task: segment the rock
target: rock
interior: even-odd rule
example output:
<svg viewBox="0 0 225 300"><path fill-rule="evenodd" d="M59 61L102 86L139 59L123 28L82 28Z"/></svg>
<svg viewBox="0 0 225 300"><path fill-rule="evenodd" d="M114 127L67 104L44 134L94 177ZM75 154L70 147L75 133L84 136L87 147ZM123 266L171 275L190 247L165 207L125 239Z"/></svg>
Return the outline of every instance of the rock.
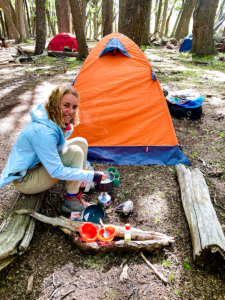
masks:
<svg viewBox="0 0 225 300"><path fill-rule="evenodd" d="M174 50L174 45L170 44L167 44L166 48L167 46L167 48L172 50L173 48Z"/></svg>
<svg viewBox="0 0 225 300"><path fill-rule="evenodd" d="M161 42L163 46L166 45L167 45L168 41L166 40L162 40L162 42Z"/></svg>
<svg viewBox="0 0 225 300"><path fill-rule="evenodd" d="M173 39L169 39L171 40L169 41L172 45L177 46L178 42L175 38L171 38Z"/></svg>

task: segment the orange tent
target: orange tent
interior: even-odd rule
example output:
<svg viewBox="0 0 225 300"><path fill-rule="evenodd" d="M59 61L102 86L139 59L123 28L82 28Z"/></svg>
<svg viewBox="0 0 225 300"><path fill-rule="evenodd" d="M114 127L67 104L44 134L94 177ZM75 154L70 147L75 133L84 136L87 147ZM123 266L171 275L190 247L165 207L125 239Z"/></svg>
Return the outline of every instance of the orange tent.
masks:
<svg viewBox="0 0 225 300"><path fill-rule="evenodd" d="M173 165L180 163L190 165L190 162L181 150L178 144L171 119L163 93L159 83L147 59L138 46L126 36L118 33L112 33L101 40L94 48L89 55L81 69L74 83L74 88L79 92L81 100L79 105L81 124L75 128L71 137L81 136L87 139L89 145L88 160L95 161L103 163L124 164L152 164Z"/></svg>

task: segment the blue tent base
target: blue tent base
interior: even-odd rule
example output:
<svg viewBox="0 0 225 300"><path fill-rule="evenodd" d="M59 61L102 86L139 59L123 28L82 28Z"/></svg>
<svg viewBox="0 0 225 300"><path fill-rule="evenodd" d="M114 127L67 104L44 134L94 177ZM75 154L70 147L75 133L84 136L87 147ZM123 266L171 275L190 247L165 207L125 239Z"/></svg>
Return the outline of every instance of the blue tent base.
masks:
<svg viewBox="0 0 225 300"><path fill-rule="evenodd" d="M179 145L175 146L148 146L148 152L146 152L146 146L135 146L131 147L125 146L113 146L89 147L88 152L88 160L91 162L95 162L104 164L127 165L146 165L150 164L167 165L175 165L179 163L189 166L191 165L189 160L183 153Z"/></svg>

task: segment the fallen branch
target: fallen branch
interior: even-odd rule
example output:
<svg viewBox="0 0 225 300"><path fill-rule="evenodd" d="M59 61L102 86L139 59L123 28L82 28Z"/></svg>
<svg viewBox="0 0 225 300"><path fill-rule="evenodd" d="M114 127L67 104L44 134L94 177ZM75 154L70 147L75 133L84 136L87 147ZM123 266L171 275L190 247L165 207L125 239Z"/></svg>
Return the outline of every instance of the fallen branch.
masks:
<svg viewBox="0 0 225 300"><path fill-rule="evenodd" d="M168 281L163 275L159 273L155 267L149 262L143 254L143 252L141 252L141 255L144 260L151 269L152 267L152 269L159 278L166 284L168 283Z"/></svg>
<svg viewBox="0 0 225 300"><path fill-rule="evenodd" d="M163 246L169 245L169 243L165 241L161 240L155 240L157 239L151 240L139 241L133 240L129 242L124 242L126 241L122 240L113 241L107 244L103 243L99 241L88 243L82 240L77 234L70 230L66 228L61 228L60 226L60 228L63 232L69 236L69 238L74 245L82 251L93 254L101 254L109 252L130 252L145 251L150 252L156 254L158 254L160 250Z"/></svg>
<svg viewBox="0 0 225 300"><path fill-rule="evenodd" d="M48 51L48 56L59 56L72 57L76 57L78 56L78 52L74 52L58 51Z"/></svg>
<svg viewBox="0 0 225 300"><path fill-rule="evenodd" d="M84 224L86 222L72 221L62 216L53 218L45 216L34 211L28 210L19 210L14 213L14 214L23 215L28 215L42 222L56 226L63 227L71 230L75 232L79 232L79 230L80 226ZM161 233L149 231L144 231L140 229L132 228L130 230L131 234L131 238L134 240L142 241L149 240L158 240L165 244L172 243L174 242L174 238L168 236ZM119 237L124 238L124 227L114 225L114 226L117 230L117 232L116 236ZM101 228L99 224L94 224L93 222L93 224L97 229ZM105 226L109 226L106 223Z"/></svg>

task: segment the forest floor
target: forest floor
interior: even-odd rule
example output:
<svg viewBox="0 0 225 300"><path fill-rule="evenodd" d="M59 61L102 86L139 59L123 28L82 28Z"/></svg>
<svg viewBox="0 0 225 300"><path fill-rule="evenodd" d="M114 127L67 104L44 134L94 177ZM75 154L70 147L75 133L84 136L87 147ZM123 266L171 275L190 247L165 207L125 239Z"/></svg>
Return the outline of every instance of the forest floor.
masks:
<svg viewBox="0 0 225 300"><path fill-rule="evenodd" d="M129 199L134 202L134 211L126 218L114 212L106 214L105 222L123 226L128 223L137 228L159 232L175 237L175 243L162 249L158 255L145 254L148 260L169 279L170 283L166 286L146 264L139 253L111 253L99 256L88 255L75 248L60 229L37 221L34 236L27 252L0 273L0 300L19 299L80 299L90 300L105 299L109 300L136 299L192 299L198 300L225 299L225 288L224 279L219 272L210 272L207 268L203 269L198 267L193 263L191 237L188 225L182 205L175 167L171 166L145 165L147 166L116 166L121 176L121 184L113 190L112 208ZM162 87L173 91L190 88L204 95L203 112L202 118L197 121L172 119L178 140L184 152L191 161L193 167L197 167L203 172L219 222L225 232L225 175L224 171L225 167L225 104L224 96L225 72L225 64L217 59L201 60L201 64L194 62L189 54L179 54L178 50L171 50L159 48L148 48L145 53L157 75ZM15 141L22 129L30 120L29 111L32 106L45 100L53 88L60 83L72 83L83 63L70 58L55 58L45 57L31 63L12 68L2 68L0 74L0 172L2 171ZM46 192L40 212L49 216L59 216L65 193L64 183L62 182ZM0 223L6 218L18 195L18 191L14 187L12 183L0 190ZM124 264L128 265L128 279L122 283L119 278ZM34 283L32 293L26 296L28 278L34 274ZM94 165L95 170L106 170L108 165ZM96 192L89 196L89 201L96 200L99 193ZM189 265L191 269L185 269L184 262ZM62 289L60 294L57 285Z"/></svg>

